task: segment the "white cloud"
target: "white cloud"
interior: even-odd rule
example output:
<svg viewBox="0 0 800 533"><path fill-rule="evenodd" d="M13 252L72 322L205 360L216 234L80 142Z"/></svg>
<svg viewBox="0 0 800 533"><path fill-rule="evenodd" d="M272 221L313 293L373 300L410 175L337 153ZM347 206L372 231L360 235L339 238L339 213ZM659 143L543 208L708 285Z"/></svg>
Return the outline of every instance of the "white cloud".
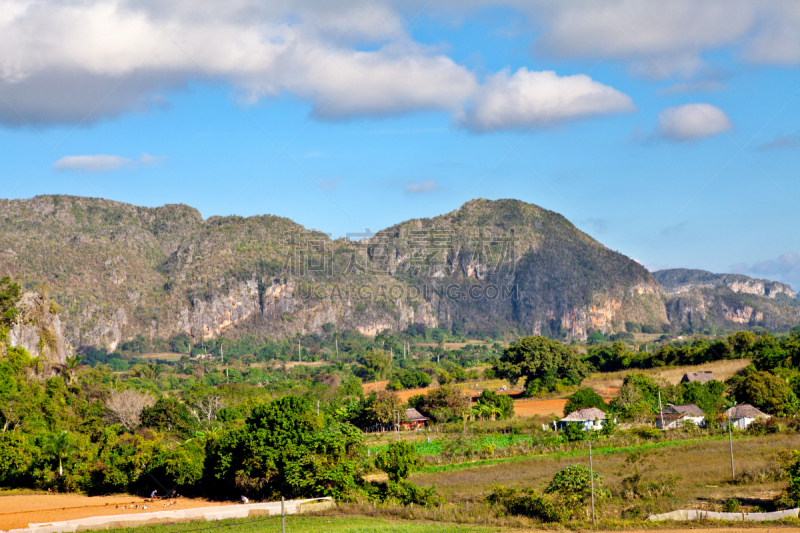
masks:
<svg viewBox="0 0 800 533"><path fill-rule="evenodd" d="M459 119L459 123L474 131L484 131L505 129L546 127L557 123L611 113L629 112L636 109L630 97L585 75L559 76L554 71L530 72L524 66L511 76L506 70L490 77L478 91L471 105Z"/></svg>
<svg viewBox="0 0 800 533"><path fill-rule="evenodd" d="M64 156L54 163L53 168L57 170L73 170L92 173L97 172L103 172L118 169L131 163L131 159L119 156L118 155L92 155Z"/></svg>
<svg viewBox="0 0 800 533"><path fill-rule="evenodd" d="M168 107L168 96L197 82L231 86L242 103L252 103L288 92L312 104L311 116L331 121L360 116L385 116L421 110L445 111L462 117L464 106L475 97L475 105L467 115L465 124L474 129L484 128L475 122L483 112L496 128L519 127L547 117L548 123L631 109L630 98L610 88L581 76L561 78L552 73L519 71L511 77L504 73L488 77L488 87L481 88L473 72L436 49L415 42L404 30L408 13L419 14L412 4L389 0L367 2L305 0L264 2L247 0L225 3L197 3L186 0L91 0L38 3L33 0L0 0L0 85L0 93L10 105L0 102L0 123L20 127L27 121L35 124L92 123L104 118ZM508 99L514 97L523 108L516 113ZM564 105L553 106L563 98Z"/></svg>
<svg viewBox="0 0 800 533"><path fill-rule="evenodd" d="M709 104L687 104L664 109L659 115L657 135L662 138L677 141L687 141L710 137L730 130L734 127L727 115L721 109Z"/></svg>
<svg viewBox="0 0 800 533"><path fill-rule="evenodd" d="M167 159L167 156L152 156L143 152L140 157L135 160L121 156L104 154L92 155L65 156L56 161L52 167L56 170L73 170L90 173L111 171L125 167L129 167L134 170L142 166L158 166Z"/></svg>
<svg viewBox="0 0 800 533"><path fill-rule="evenodd" d="M442 189L435 180L425 180L427 181L416 183L411 183L406 186L404 190L405 194L420 194L441 191Z"/></svg>
<svg viewBox="0 0 800 533"><path fill-rule="evenodd" d="M733 272L744 274L760 278L764 278L779 281L791 285L796 291L800 289L800 256L793 252L787 252L774 259L770 259L757 262L751 265L744 263L738 263L730 267Z"/></svg>
<svg viewBox="0 0 800 533"><path fill-rule="evenodd" d="M184 89L190 81L198 81L232 86L242 101L249 102L289 92L313 103L312 115L331 120L361 115L385 115L423 109L456 111L477 86L474 74L447 57L414 43L403 31L402 16L387 2L355 3L306 0L263 3L252 0L201 5L181 0L143 2L145 14L137 3L124 0L93 0L39 4L28 0L4 0L0 12L0 91L11 107L0 102L0 123L22 126L26 120L35 123L87 123L133 111L145 111L164 104L165 94ZM177 28L169 40L161 28L168 33Z"/></svg>
<svg viewBox="0 0 800 533"><path fill-rule="evenodd" d="M797 65L800 61L800 3L790 0L671 0L667 2L645 2L638 0L609 0L602 2L561 2L557 0L518 1L514 4L530 15L531 21L541 28L541 36L535 43L535 51L561 58L617 60L625 62L633 73L656 78L678 75L690 78L707 65L704 56L707 52L724 49L731 51L745 61L762 64Z"/></svg>

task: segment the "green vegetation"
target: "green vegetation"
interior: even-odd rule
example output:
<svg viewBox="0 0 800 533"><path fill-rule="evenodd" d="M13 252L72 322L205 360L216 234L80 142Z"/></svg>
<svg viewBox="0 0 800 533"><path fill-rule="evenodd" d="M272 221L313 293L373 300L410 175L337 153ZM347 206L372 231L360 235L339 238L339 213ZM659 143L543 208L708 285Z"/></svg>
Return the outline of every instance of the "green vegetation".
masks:
<svg viewBox="0 0 800 533"><path fill-rule="evenodd" d="M607 411L608 407L602 397L589 387L584 387L567 397L567 403L565 404L564 413L565 416L579 409L594 407L602 410L603 411Z"/></svg>
<svg viewBox="0 0 800 533"><path fill-rule="evenodd" d="M524 376L526 385L526 394L532 395L542 391L552 391L562 384L567 386L580 384L583 379L589 375L589 368L578 356L575 352L561 343L542 336L529 336L521 339L507 348L501 357L492 364L496 376L508 380L513 386Z"/></svg>
<svg viewBox="0 0 800 533"><path fill-rule="evenodd" d="M396 520L381 518L327 516L290 516L286 518L286 531L297 532L346 533L428 533L432 525L408 520ZM281 531L281 517L272 516L254 519L225 520L213 525L228 533L276 533ZM456 524L440 523L435 526L437 531L444 533L493 533L501 531L498 527L494 527L466 524ZM183 533L192 525L182 524L168 525L144 526L131 529L114 530L118 533Z"/></svg>

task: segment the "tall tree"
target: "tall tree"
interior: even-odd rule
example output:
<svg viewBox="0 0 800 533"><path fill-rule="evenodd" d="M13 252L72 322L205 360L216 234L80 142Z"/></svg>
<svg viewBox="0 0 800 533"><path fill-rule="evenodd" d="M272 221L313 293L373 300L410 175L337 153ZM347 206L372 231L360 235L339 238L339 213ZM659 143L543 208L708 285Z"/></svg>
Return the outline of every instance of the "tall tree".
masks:
<svg viewBox="0 0 800 533"><path fill-rule="evenodd" d="M571 385L577 385L590 374L588 365L580 359L576 353L559 342L539 335L524 337L506 349L500 359L496 360L493 366L497 377L508 380L514 385L522 378L526 378L526 391L528 395L545 390L552 391L559 382Z"/></svg>

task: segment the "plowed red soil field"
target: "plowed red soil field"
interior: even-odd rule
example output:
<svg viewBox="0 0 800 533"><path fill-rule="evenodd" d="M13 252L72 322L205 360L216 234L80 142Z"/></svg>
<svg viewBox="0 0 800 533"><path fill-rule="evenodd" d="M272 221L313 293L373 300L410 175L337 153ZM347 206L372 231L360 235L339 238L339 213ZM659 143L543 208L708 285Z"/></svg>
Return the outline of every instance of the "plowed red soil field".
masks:
<svg viewBox="0 0 800 533"><path fill-rule="evenodd" d="M68 494L43 494L41 495L20 495L0 496L0 530L27 528L29 523L44 523L71 520L89 517L123 514L135 514L155 511L188 509L199 507L225 505L233 502L216 502L200 499L177 498L173 500L177 504L164 508L165 500L146 503L143 498L130 495L98 496L92 497ZM142 509L144 505L148 506L147 510ZM139 504L138 509L132 507Z"/></svg>

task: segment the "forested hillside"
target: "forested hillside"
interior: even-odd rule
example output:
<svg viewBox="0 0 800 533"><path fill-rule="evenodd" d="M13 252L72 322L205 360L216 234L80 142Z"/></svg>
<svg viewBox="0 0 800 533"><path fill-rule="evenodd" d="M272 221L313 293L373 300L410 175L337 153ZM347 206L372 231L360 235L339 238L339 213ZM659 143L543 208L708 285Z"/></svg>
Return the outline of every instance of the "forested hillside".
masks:
<svg viewBox="0 0 800 533"><path fill-rule="evenodd" d="M205 221L195 209L178 204L149 209L107 200L64 196L39 196L31 200L0 200L0 272L57 301L66 339L74 347L106 347L109 351L137 337L168 339L187 334L194 340L248 334L274 338L321 332L324 325L373 335L383 330L400 331L414 324L468 336L511 337L525 333L542 333L561 339L581 339L596 329L607 333L624 328L625 321L661 325L667 322L660 288L650 273L629 258L607 249L556 213L514 200L468 202L457 211L431 219L408 221L358 241L341 239L334 241L320 232L310 232L290 220L272 216L243 217L212 217Z"/></svg>

